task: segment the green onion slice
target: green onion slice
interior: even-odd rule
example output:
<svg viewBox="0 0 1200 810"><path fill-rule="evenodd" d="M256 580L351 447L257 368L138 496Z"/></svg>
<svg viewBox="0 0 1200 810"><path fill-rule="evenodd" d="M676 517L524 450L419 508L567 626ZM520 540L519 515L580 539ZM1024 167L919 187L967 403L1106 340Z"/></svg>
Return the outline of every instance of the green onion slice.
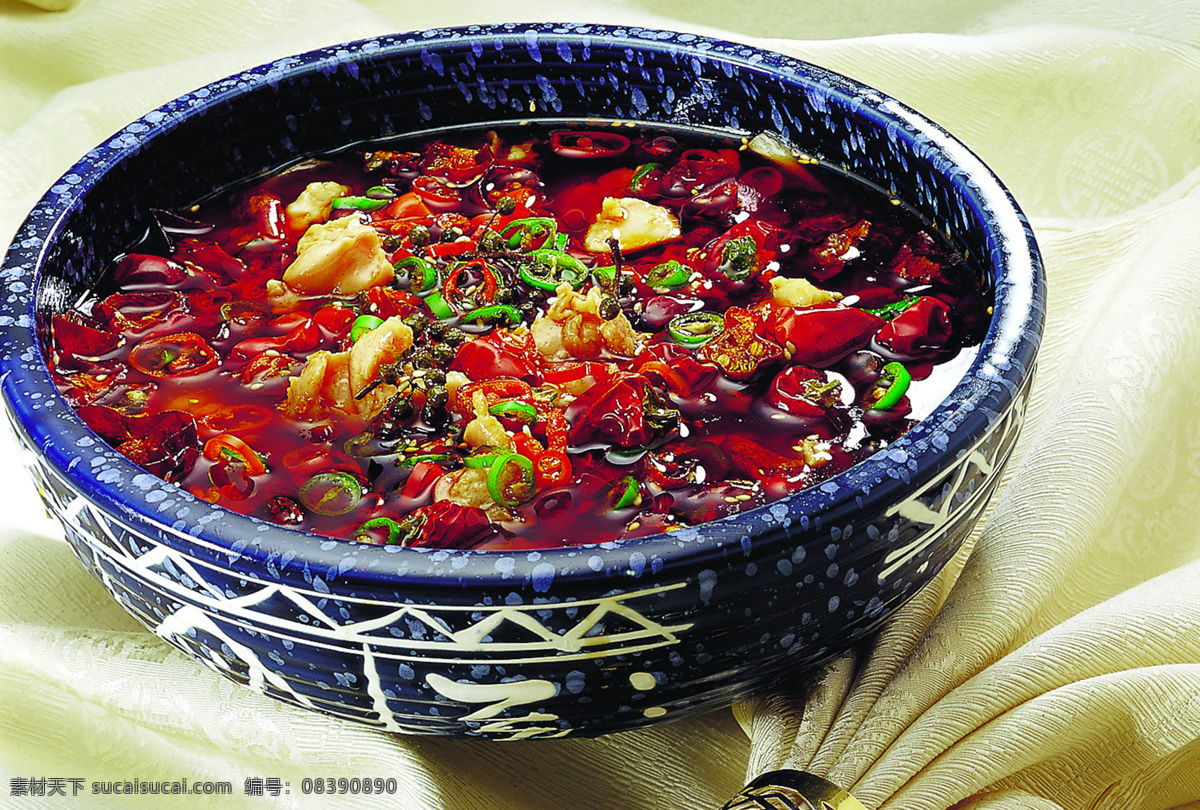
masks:
<svg viewBox="0 0 1200 810"><path fill-rule="evenodd" d="M525 425L533 424L537 419L537 414L534 408L527 403L511 400L497 403L489 408L489 413L495 416L511 418Z"/></svg>
<svg viewBox="0 0 1200 810"><path fill-rule="evenodd" d="M496 318L496 316L502 315L508 320L509 324L516 324L521 322L521 317L516 308L510 305L499 304L482 307L474 310L466 314L463 318L464 321L489 320Z"/></svg>
<svg viewBox="0 0 1200 810"><path fill-rule="evenodd" d="M887 386L882 395L870 409L874 410L888 410L898 405L908 389L911 382L911 375L905 367L899 362L890 362L883 367L881 376L877 384L878 387Z"/></svg>
<svg viewBox="0 0 1200 810"><path fill-rule="evenodd" d="M513 508L528 500L534 494L534 470L532 461L523 455L512 453L507 453L491 465L487 480L489 492L495 502L507 508Z"/></svg>
<svg viewBox="0 0 1200 810"><path fill-rule="evenodd" d="M424 453L399 457L396 462L397 466L406 467L414 466L419 463L424 462L436 464L443 464L457 462L457 456L450 453Z"/></svg>
<svg viewBox="0 0 1200 810"><path fill-rule="evenodd" d="M865 308L866 311L885 319L890 319L901 313L918 300L918 296L907 296L899 300L878 308Z"/></svg>
<svg viewBox="0 0 1200 810"><path fill-rule="evenodd" d="M521 248L522 236L527 233L532 239L546 234L547 240L552 242L557 233L557 223L553 218L545 217L530 217L512 221L500 230L500 236L507 239L507 247L514 249Z"/></svg>
<svg viewBox="0 0 1200 810"><path fill-rule="evenodd" d="M721 315L715 313L702 311L681 314L674 317L668 324L668 331L671 337L679 344L690 347L699 347L710 341L724 331L724 321Z"/></svg>
<svg viewBox="0 0 1200 810"><path fill-rule="evenodd" d="M630 192L635 194L639 191L643 179L655 169L659 168L660 164L652 162L639 166L631 178L629 186Z"/></svg>
<svg viewBox="0 0 1200 810"><path fill-rule="evenodd" d="M395 262L394 267L401 284L407 286L409 290L415 293L421 293L433 288L437 284L438 276L436 268L428 262L416 256L410 256Z"/></svg>
<svg viewBox="0 0 1200 810"><path fill-rule="evenodd" d="M351 328L350 337L352 343L357 343L360 338L368 332L372 331L383 323L383 320L376 316L368 314L364 314L357 317Z"/></svg>
<svg viewBox="0 0 1200 810"><path fill-rule="evenodd" d="M691 269L675 260L668 260L652 268L646 276L645 281L648 286L657 289L676 289L686 284L691 276Z"/></svg>
<svg viewBox="0 0 1200 810"><path fill-rule="evenodd" d="M321 515L334 516L345 514L353 510L362 498L362 486L356 478L348 473L336 472L323 472L315 475L302 486L299 492L299 497L303 505L311 511Z"/></svg>
<svg viewBox="0 0 1200 810"><path fill-rule="evenodd" d="M613 508L617 510L637 505L641 495L640 484L633 476L627 476L615 482L613 491L620 494L614 503Z"/></svg>
<svg viewBox="0 0 1200 810"><path fill-rule="evenodd" d="M423 298L431 313L440 319L446 320L454 317L455 313L446 302L441 293L436 291Z"/></svg>
<svg viewBox="0 0 1200 810"><path fill-rule="evenodd" d="M332 199L331 206L332 210L342 210L347 209L371 212L385 207L392 201L389 199L377 199L367 196L349 196Z"/></svg>
<svg viewBox="0 0 1200 810"><path fill-rule="evenodd" d="M399 544L404 534L402 527L393 519L386 517L378 517L369 520L360 525L353 533L354 537L369 535L376 530L385 530L387 534L386 544L391 545Z"/></svg>
<svg viewBox="0 0 1200 810"><path fill-rule="evenodd" d="M561 283L565 281L577 290L586 280L589 272L587 267L578 259L565 252L548 249L538 249L525 254L533 263L524 263L520 268L520 276L526 283L538 288L552 291Z"/></svg>
<svg viewBox="0 0 1200 810"><path fill-rule="evenodd" d="M465 467L476 469L492 467L497 461L507 455L508 451L500 451L496 452L486 452L464 457L462 460Z"/></svg>

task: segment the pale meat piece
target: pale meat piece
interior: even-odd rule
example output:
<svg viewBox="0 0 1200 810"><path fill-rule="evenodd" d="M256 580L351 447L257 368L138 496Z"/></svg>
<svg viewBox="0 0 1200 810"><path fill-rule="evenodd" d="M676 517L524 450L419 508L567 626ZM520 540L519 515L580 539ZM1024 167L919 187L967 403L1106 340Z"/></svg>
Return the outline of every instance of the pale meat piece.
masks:
<svg viewBox="0 0 1200 810"><path fill-rule="evenodd" d="M297 244L297 256L284 272L283 282L295 292L306 295L351 295L391 281L395 272L384 251L381 238L376 230L353 217L344 217L330 222L311 226Z"/></svg>
<svg viewBox="0 0 1200 810"><path fill-rule="evenodd" d="M297 198L285 208L285 216L288 227L295 233L303 233L309 226L328 220L331 210L332 201L337 198L349 195L352 191L349 187L333 182L310 182Z"/></svg>
<svg viewBox="0 0 1200 810"><path fill-rule="evenodd" d="M775 302L789 306L803 308L836 301L842 298L840 294L822 289L817 287L807 280L802 278L786 278L777 276L770 279L772 297Z"/></svg>
<svg viewBox="0 0 1200 810"><path fill-rule="evenodd" d="M606 197L594 223L589 227L584 239L584 247L592 253L608 253L611 249L607 239L616 238L620 250L624 253L630 253L664 243L678 240L682 234L680 223L675 214L665 208L634 197L618 198Z"/></svg>
<svg viewBox="0 0 1200 810"><path fill-rule="evenodd" d="M322 418L331 410L371 418L378 414L397 390L396 385L386 384L379 385L359 400L354 395L375 380L381 366L395 362L412 344L412 330L394 316L364 335L348 352L318 351L309 356L302 372L290 381L284 406L284 414L293 418L312 419Z"/></svg>
<svg viewBox="0 0 1200 810"><path fill-rule="evenodd" d="M483 391L475 391L472 397L472 408L476 417L464 428L463 439L468 445L474 448L489 446L507 449L511 447L511 436L496 417L489 413L486 397Z"/></svg>
<svg viewBox="0 0 1200 810"><path fill-rule="evenodd" d="M602 293L594 286L585 297L563 282L556 290L556 295L545 315L538 316L531 325L530 330L539 351L547 359L558 360L576 359L592 360L601 356L605 350L615 355L628 357L635 354L644 338L636 331L622 312L607 322L599 314Z"/></svg>

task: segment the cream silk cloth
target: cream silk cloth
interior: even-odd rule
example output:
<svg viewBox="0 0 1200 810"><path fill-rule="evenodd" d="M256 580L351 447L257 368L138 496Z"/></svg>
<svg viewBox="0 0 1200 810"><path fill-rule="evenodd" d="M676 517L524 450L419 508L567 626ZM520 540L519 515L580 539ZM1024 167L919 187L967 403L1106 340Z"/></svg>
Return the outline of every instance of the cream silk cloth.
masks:
<svg viewBox="0 0 1200 810"><path fill-rule="evenodd" d="M1200 6L1192 0L1016 0L1002 4L900 0L739 3L722 0L561 0L549 6L465 0L435 2L312 0L0 0L0 242L5 244L35 200L79 155L136 116L200 84L289 53L391 31L468 23L551 18L670 27L752 41L851 75L904 100L953 131L997 171L1032 218L1049 276L1049 315L1038 375L1022 439L988 517L953 564L874 641L778 693L685 722L597 739L501 744L389 736L291 708L221 680L135 624L85 573L46 516L5 435L0 466L0 807L675 808L715 810L757 773L779 767L804 768L846 787L868 808L1200 808L1200 247ZM17 797L11 780L37 776L103 781L188 779L232 781L234 796L167 801L157 797ZM397 798L300 796L303 777L397 778ZM255 776L291 783L290 795L245 796L244 779Z"/></svg>

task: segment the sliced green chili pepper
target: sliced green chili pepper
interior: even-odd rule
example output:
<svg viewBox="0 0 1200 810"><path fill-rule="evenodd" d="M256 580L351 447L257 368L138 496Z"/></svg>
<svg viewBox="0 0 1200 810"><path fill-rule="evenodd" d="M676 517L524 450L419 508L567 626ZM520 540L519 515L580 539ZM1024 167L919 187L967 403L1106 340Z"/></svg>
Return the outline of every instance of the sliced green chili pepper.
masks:
<svg viewBox="0 0 1200 810"><path fill-rule="evenodd" d="M569 235L560 232L555 235L553 242L553 249L559 251L565 251L569 241Z"/></svg>
<svg viewBox="0 0 1200 810"><path fill-rule="evenodd" d="M419 463L424 462L436 464L442 464L454 462L459 459L456 455L449 453L425 453L401 457L397 459L396 466L407 467L414 466Z"/></svg>
<svg viewBox="0 0 1200 810"><path fill-rule="evenodd" d="M887 410L896 406L904 396L911 382L911 375L905 367L898 362L890 362L883 367L881 376L877 383L878 387L887 386L882 395L870 409L876 410Z"/></svg>
<svg viewBox="0 0 1200 810"><path fill-rule="evenodd" d="M690 347L702 346L724 331L724 320L721 315L710 312L692 312L675 316L668 324L668 331L671 337L679 344Z"/></svg>
<svg viewBox="0 0 1200 810"><path fill-rule="evenodd" d="M395 263L394 267L401 284L407 286L413 293L421 293L433 288L437 284L438 276L436 268L428 262L416 256L409 256Z"/></svg>
<svg viewBox="0 0 1200 810"><path fill-rule="evenodd" d="M489 413L495 416L502 416L511 418L523 424L533 424L537 419L537 413L533 407L523 402L510 400L497 403L489 408Z"/></svg>
<svg viewBox="0 0 1200 810"><path fill-rule="evenodd" d="M758 248L754 239L749 236L742 236L727 241L722 251L722 262L719 268L730 280L737 281L745 278L758 267L757 252Z"/></svg>
<svg viewBox="0 0 1200 810"><path fill-rule="evenodd" d="M490 320L500 316L504 316L510 324L516 324L521 322L521 315L514 306L502 304L481 307L466 314L463 318L464 321L472 322L479 320Z"/></svg>
<svg viewBox="0 0 1200 810"><path fill-rule="evenodd" d="M557 233L557 224L554 219L546 217L530 217L512 221L499 231L501 238L507 238L507 247L515 249L522 247L522 237L527 234L531 239L546 234L546 241L552 241Z"/></svg>
<svg viewBox="0 0 1200 810"><path fill-rule="evenodd" d="M431 313L440 319L449 319L454 317L455 313L446 302L444 298L440 292L435 291L426 296L424 300Z"/></svg>
<svg viewBox="0 0 1200 810"><path fill-rule="evenodd" d="M535 478L533 462L525 456L514 453L507 453L491 465L487 481L488 490L495 502L508 508L516 507L533 496ZM511 478L515 473L516 479Z"/></svg>
<svg viewBox="0 0 1200 810"><path fill-rule="evenodd" d="M918 300L919 296L907 296L899 300L878 308L866 308L865 311L886 319L891 319L902 312Z"/></svg>
<svg viewBox="0 0 1200 810"><path fill-rule="evenodd" d="M560 283L566 282L577 289L586 281L589 270L580 260L564 252L547 249L539 249L526 254L532 263L521 264L520 277L530 285L541 289L554 290ZM544 268L545 274L540 273Z"/></svg>
<svg viewBox="0 0 1200 810"><path fill-rule="evenodd" d="M640 189L642 180L655 169L659 167L660 163L650 163L639 166L633 175L630 181L629 188L630 192L636 194Z"/></svg>
<svg viewBox="0 0 1200 810"><path fill-rule="evenodd" d="M386 544L391 545L399 544L405 533L404 529L393 519L386 517L379 517L368 520L355 529L352 536L356 538L369 535L375 530L380 529L386 530L387 534Z"/></svg>
<svg viewBox="0 0 1200 810"><path fill-rule="evenodd" d="M686 284L691 277L691 269L675 260L669 260L655 266L650 270L645 279L646 284L655 289L676 289Z"/></svg>
<svg viewBox="0 0 1200 810"><path fill-rule="evenodd" d="M614 483L613 493L621 492L620 496L616 499L613 508L617 510L636 505L640 502L641 496L641 491L639 482L631 476L627 476Z"/></svg>
<svg viewBox="0 0 1200 810"><path fill-rule="evenodd" d="M464 457L462 460L465 467L475 469L492 467L496 462L508 454L505 450L500 452L476 454Z"/></svg>
<svg viewBox="0 0 1200 810"><path fill-rule="evenodd" d="M383 320L376 316L368 314L364 314L357 317L351 328L350 337L352 343L357 343L360 338L368 332L373 330L382 324Z"/></svg>
<svg viewBox="0 0 1200 810"><path fill-rule="evenodd" d="M362 487L356 478L348 473L334 472L323 472L315 475L300 488L299 497L304 506L311 511L321 515L334 516L345 514L353 510L358 504L362 496Z"/></svg>
<svg viewBox="0 0 1200 810"><path fill-rule="evenodd" d="M347 196L333 199L331 205L331 210L339 210L350 209L370 212L386 207L392 199L381 199L369 196Z"/></svg>

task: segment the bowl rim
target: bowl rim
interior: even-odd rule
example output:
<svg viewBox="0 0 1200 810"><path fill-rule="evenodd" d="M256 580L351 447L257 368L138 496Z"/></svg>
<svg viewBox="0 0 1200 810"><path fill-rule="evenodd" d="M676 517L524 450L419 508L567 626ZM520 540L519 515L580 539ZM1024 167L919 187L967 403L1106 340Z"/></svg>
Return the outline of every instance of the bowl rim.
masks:
<svg viewBox="0 0 1200 810"><path fill-rule="evenodd" d="M902 103L855 80L784 54L699 35L636 27L564 23L504 24L430 30L368 38L282 58L207 84L144 115L88 152L39 200L15 236L0 273L9 283L9 301L0 309L2 385L7 407L56 471L111 514L154 530L165 545L253 572L291 555L311 586L310 567L349 587L471 586L500 591L519 589L530 583L551 602L549 581L607 578L626 586L644 572L702 566L734 552L746 552L751 525L798 521L850 505L863 487L875 487L872 498L902 491L909 477L905 470L937 469L953 462L966 441L954 430L973 414L986 416L976 440L1003 416L1030 376L1044 321L1044 275L1033 232L1011 193L973 152L944 129ZM35 332L36 295L48 249L72 208L83 204L90 186L114 166L137 153L140 138L172 129L230 98L260 91L288 75L337 67L361 57L379 58L479 43L565 40L573 44L602 37L608 44L635 49L684 51L731 63L734 69L758 72L801 90L814 84L844 107L866 96L873 104L856 104L857 113L909 140L923 139L922 148L962 173L954 185L996 239L992 259L1003 261L1004 271L996 276L993 320L970 368L934 411L889 447L830 479L748 512L666 534L549 549L464 550L399 548L343 541L278 526L210 504L145 472L107 446L91 449L108 464L82 465L74 448L101 442L79 419L52 383ZM160 517L166 496L194 518L186 521ZM901 475L882 476L885 465L899 465ZM13 282L30 278L34 281L14 293ZM47 396L58 401L47 408L39 401ZM121 482L120 493L108 484Z"/></svg>

